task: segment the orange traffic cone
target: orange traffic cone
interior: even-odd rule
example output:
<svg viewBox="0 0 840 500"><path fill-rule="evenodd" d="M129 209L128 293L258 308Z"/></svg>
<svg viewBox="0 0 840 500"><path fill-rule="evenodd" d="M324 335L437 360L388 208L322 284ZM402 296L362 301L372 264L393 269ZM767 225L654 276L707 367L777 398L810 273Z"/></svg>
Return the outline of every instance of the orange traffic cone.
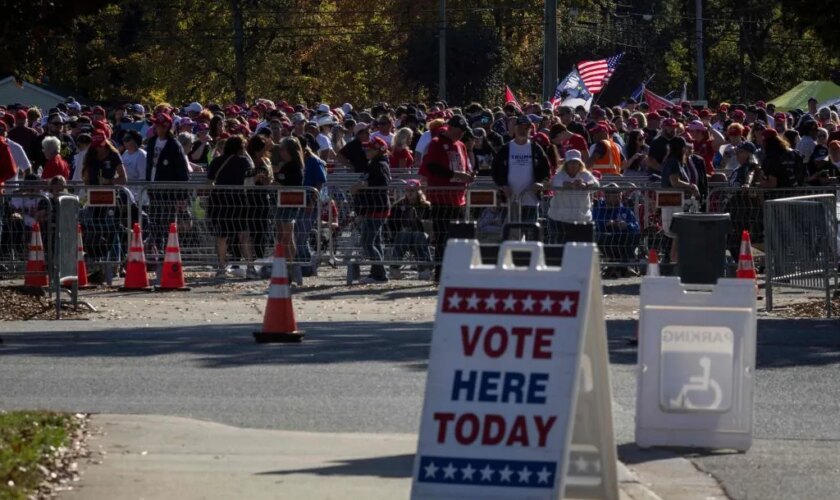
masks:
<svg viewBox="0 0 840 500"><path fill-rule="evenodd" d="M757 279L752 252L749 232L745 229L742 233L740 252L736 274L736 278L741 279L750 279L755 280Z"/></svg>
<svg viewBox="0 0 840 500"><path fill-rule="evenodd" d="M255 340L259 343L277 342L292 343L302 342L303 333L297 330L296 322L292 303L283 244L276 244L275 255L272 267L272 272L262 331L253 333Z"/></svg>
<svg viewBox="0 0 840 500"><path fill-rule="evenodd" d="M33 227L29 249L29 254L25 270L24 286L31 287L44 287L48 286L48 280L44 250L39 223L36 222Z"/></svg>
<svg viewBox="0 0 840 500"><path fill-rule="evenodd" d="M84 289L93 288L96 286L90 284L88 280L88 275L85 258L84 259L85 253L83 244L82 231L81 225L77 225L77 267L78 289ZM62 287L71 287L74 280L70 279L62 280Z"/></svg>
<svg viewBox="0 0 840 500"><path fill-rule="evenodd" d="M132 240L129 249L124 286L120 289L124 291L132 290L151 291L148 277L143 246L143 242L140 225L134 222Z"/></svg>
<svg viewBox="0 0 840 500"><path fill-rule="evenodd" d="M156 289L163 291L171 291L175 290L186 291L190 289L185 285L177 228L177 223L171 223L162 268L160 284Z"/></svg>
<svg viewBox="0 0 840 500"><path fill-rule="evenodd" d="M660 273L658 257L657 253L655 249L650 249L648 260L648 263L646 271L646 276L655 277L659 277Z"/></svg>

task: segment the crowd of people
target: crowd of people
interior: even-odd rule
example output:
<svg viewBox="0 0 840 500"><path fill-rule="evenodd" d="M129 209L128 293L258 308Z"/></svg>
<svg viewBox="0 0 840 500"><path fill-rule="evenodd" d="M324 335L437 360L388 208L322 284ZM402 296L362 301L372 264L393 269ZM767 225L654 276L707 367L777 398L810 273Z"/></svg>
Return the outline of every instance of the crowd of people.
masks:
<svg viewBox="0 0 840 500"><path fill-rule="evenodd" d="M89 106L70 98L45 112L20 104L0 106L0 185L15 180L40 180L61 185L71 180L89 186L147 183L173 184L201 178L214 185L207 210L216 240L219 279L226 275L230 250L245 263L247 278L258 277L252 261L262 255L262 234L274 227L287 256L297 256L306 275L316 271L309 236L321 213L310 208L277 207L264 191L247 192L232 186L310 187L316 193L324 189L332 172L354 172L359 178L349 189L362 252L373 265L366 282L382 282L401 275L400 267L392 262L409 252L427 265L419 266L420 277L437 279L451 222L465 220L467 187L477 182L496 185L506 206L523 222L545 221L547 242L598 241L607 256L621 261L636 260L641 223L618 192L595 198L595 190L628 182L683 190L699 206L704 205L711 185L776 188L835 184L840 174L840 119L836 110L809 100L807 108L781 112L765 102L699 108L686 101L657 111L631 99L619 106L569 107L548 102L506 103L502 106L407 103L395 107L382 103L361 110L348 103L336 107L257 99L249 105L202 103L145 105ZM150 245L162 249L168 226L189 203L190 190L151 190L144 199L128 200L138 214L148 218ZM30 224L37 219L30 208L15 200L0 207L0 229L11 224ZM386 188L397 178L403 179L405 196L393 203ZM491 210L476 215L479 225L496 223L500 212ZM668 236L672 211L661 209L661 228Z"/></svg>

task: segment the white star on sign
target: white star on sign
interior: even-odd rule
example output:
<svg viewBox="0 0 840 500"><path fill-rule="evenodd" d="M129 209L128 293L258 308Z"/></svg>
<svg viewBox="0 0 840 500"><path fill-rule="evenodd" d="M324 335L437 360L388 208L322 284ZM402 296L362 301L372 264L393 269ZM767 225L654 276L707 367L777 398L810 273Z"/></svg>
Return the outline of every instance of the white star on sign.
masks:
<svg viewBox="0 0 840 500"><path fill-rule="evenodd" d="M495 310L498 302L499 302L499 299L495 298L494 294L491 293L491 295L485 299L485 310Z"/></svg>
<svg viewBox="0 0 840 500"><path fill-rule="evenodd" d="M522 301L523 305L523 311L533 311L533 308L536 301L533 299L531 295L529 295Z"/></svg>
<svg viewBox="0 0 840 500"><path fill-rule="evenodd" d="M479 471L481 474L481 481L490 481L492 480L492 476L494 472L493 469L490 468L488 463L484 468Z"/></svg>
<svg viewBox="0 0 840 500"><path fill-rule="evenodd" d="M547 467L543 467L543 469L537 472L538 478L538 483L548 483L550 477L552 473L545 468Z"/></svg>
<svg viewBox="0 0 840 500"><path fill-rule="evenodd" d="M581 456L579 456L577 460L574 462L577 472L586 472L588 468L588 462Z"/></svg>
<svg viewBox="0 0 840 500"><path fill-rule="evenodd" d="M468 480L472 481L474 472L475 472L475 469L471 467L471 466L468 462L467 467L461 469L462 474L464 480Z"/></svg>
<svg viewBox="0 0 840 500"><path fill-rule="evenodd" d="M467 309L475 309L477 310L480 300L477 295L478 294L473 293L467 300L468 306L467 304Z"/></svg>
<svg viewBox="0 0 840 500"><path fill-rule="evenodd" d="M532 473L525 465L522 470L517 472L517 473L519 477L519 482L522 483L528 483L529 481L530 476Z"/></svg>
<svg viewBox="0 0 840 500"><path fill-rule="evenodd" d="M434 478L436 474L436 473L439 468L434 465L434 462L430 462L429 465L428 465L424 468L426 473L425 477L428 478Z"/></svg>
<svg viewBox="0 0 840 500"><path fill-rule="evenodd" d="M447 467L446 467L442 469L444 473L444 479L455 479L455 472L457 471L457 467L456 469L451 462L450 462Z"/></svg>
<svg viewBox="0 0 840 500"><path fill-rule="evenodd" d="M505 299L504 300L504 310L509 310L514 311L517 300L513 296L513 294L509 294L509 296Z"/></svg>
<svg viewBox="0 0 840 500"><path fill-rule="evenodd" d="M571 308L575 305L575 301L571 300L567 295L562 301L560 301L561 312L571 312Z"/></svg>
<svg viewBox="0 0 840 500"><path fill-rule="evenodd" d="M550 312L552 309L556 301L552 300L550 295L546 295L545 299L541 300L540 303L541 311L546 312Z"/></svg>
<svg viewBox="0 0 840 500"><path fill-rule="evenodd" d="M601 470L601 466L600 461L596 460L594 461L593 462L593 467L595 471L595 472L600 473Z"/></svg>
<svg viewBox="0 0 840 500"><path fill-rule="evenodd" d="M505 468L499 471L501 476L501 481L504 482L510 482L510 476L512 475L514 471L512 470L506 465Z"/></svg>
<svg viewBox="0 0 840 500"><path fill-rule="evenodd" d="M450 309L459 309L462 299L458 294L457 292L456 292L448 298L449 304Z"/></svg>

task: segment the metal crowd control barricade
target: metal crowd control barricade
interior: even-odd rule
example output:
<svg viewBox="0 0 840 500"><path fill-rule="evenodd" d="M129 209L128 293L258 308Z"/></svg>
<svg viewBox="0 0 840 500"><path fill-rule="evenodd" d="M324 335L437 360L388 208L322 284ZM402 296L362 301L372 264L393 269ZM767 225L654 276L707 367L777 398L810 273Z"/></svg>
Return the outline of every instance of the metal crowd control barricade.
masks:
<svg viewBox="0 0 840 500"><path fill-rule="evenodd" d="M170 222L177 223L183 266L198 267L216 266L220 264L217 252L217 238L225 237L227 248L226 264L243 266L255 263L268 266L271 262L281 220L295 220L295 239L298 249L297 256L287 256L287 262L310 265L321 255L323 210L319 190L310 187L252 186L235 186L192 183L143 183L136 198L141 201L141 214L146 255L149 262L162 262ZM244 260L249 249L253 260ZM243 240L249 245L247 249L242 247ZM302 250L307 245L311 255Z"/></svg>
<svg viewBox="0 0 840 500"><path fill-rule="evenodd" d="M92 267L101 266L105 282L111 286L115 273L125 260L129 243L129 235L134 221L139 219L139 208L133 193L128 187L120 185L104 185L100 186L86 186L82 191L84 196L80 200L83 206L79 215L79 222L82 228L82 235L85 251L85 259Z"/></svg>
<svg viewBox="0 0 840 500"><path fill-rule="evenodd" d="M837 219L837 198L833 193L768 200L764 204L764 223L766 231L766 266L767 310L771 312L773 305L773 287L824 291L827 316L832 317L831 288L832 277L837 287Z"/></svg>
<svg viewBox="0 0 840 500"><path fill-rule="evenodd" d="M52 243L48 238L52 234L53 206L50 196L45 193L45 184L31 184L13 189L7 184L5 188L5 194L0 193L0 273L5 276L20 276L24 275L33 225L37 222L41 225L42 239L47 248L45 254L49 260L48 252Z"/></svg>
<svg viewBox="0 0 840 500"><path fill-rule="evenodd" d="M591 200L589 207L592 213L592 240L599 245L601 267L618 268L632 268L644 266L650 249L656 250L659 255L668 255L673 240L666 235L663 224L663 210L678 210L686 204L683 191L623 181L619 183L608 183L596 188L552 188L548 185L541 196L537 220L544 229L546 243L559 244L570 237L576 239L577 235L565 234L561 220L554 220L553 215L560 214L567 220L571 220L570 215L575 215L581 219L583 210Z"/></svg>
<svg viewBox="0 0 840 500"><path fill-rule="evenodd" d="M742 230L749 230L752 246L759 251L754 256L759 267L763 267L766 237L765 232L765 202L781 198L825 194L835 194L839 188L833 187L804 186L795 188L776 188L768 189L756 187L743 188L739 187L718 187L711 190L707 197L707 212L712 213L729 213L732 221L732 228L727 237L727 248L733 261L737 263Z"/></svg>
<svg viewBox="0 0 840 500"><path fill-rule="evenodd" d="M62 303L61 297L62 293L62 281L67 280L73 284L69 291L72 306L76 309L78 302L78 261L77 230L79 221L80 205L79 198L73 195L60 195L57 200L56 225L54 237L54 244L52 254L52 283L55 295L56 318L60 320Z"/></svg>

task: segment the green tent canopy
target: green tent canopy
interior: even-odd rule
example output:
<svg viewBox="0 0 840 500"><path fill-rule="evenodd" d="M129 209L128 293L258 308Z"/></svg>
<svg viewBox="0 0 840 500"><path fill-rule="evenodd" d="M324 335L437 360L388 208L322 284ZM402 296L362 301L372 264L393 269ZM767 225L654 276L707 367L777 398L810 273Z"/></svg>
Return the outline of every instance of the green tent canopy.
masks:
<svg viewBox="0 0 840 500"><path fill-rule="evenodd" d="M795 87L782 95L770 101L770 103L775 104L778 111L787 111L799 108L807 111L807 102L809 98L814 97L820 105L827 102L840 98L840 86L828 81L803 81Z"/></svg>

